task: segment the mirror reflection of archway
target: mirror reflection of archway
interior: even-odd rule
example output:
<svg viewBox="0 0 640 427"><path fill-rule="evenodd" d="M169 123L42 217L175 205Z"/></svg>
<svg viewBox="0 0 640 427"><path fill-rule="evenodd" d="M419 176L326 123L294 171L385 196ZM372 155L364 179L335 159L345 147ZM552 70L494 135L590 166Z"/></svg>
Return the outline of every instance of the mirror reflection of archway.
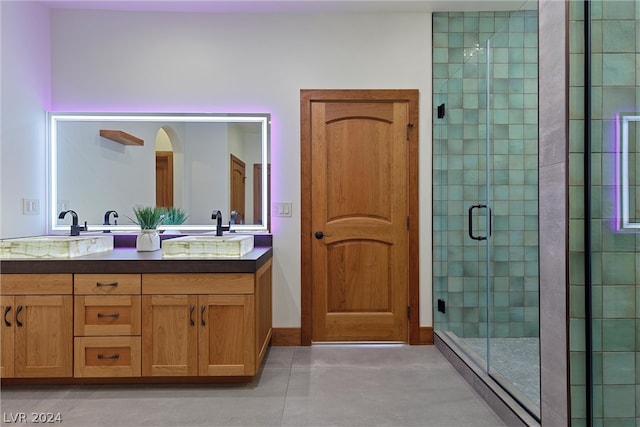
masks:
<svg viewBox="0 0 640 427"><path fill-rule="evenodd" d="M160 128L156 135L156 143L155 147L156 161L155 177L156 185L156 206L170 207L174 207L174 164L173 147L171 139L169 135L164 128Z"/></svg>

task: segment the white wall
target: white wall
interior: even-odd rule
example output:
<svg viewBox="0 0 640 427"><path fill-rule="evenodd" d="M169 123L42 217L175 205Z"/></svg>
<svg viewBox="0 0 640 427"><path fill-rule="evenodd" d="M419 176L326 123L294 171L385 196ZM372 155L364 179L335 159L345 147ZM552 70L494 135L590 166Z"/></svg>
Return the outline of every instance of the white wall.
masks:
<svg viewBox="0 0 640 427"><path fill-rule="evenodd" d="M57 127L58 178L57 187L57 210L72 209L77 212L81 223L86 221L90 224L102 224L105 211L112 209L119 213L118 224L132 224L131 218L135 218L132 207L138 205L144 206L155 205L155 146L154 141L159 128L158 124L150 122L115 122L103 121L71 122L59 121ZM145 142L142 146L121 144L100 136L100 129L119 130L140 138ZM70 216L56 222L59 224L71 224Z"/></svg>
<svg viewBox="0 0 640 427"><path fill-rule="evenodd" d="M36 2L11 2L1 1L0 5L1 23L1 64L0 157L0 236L4 238L41 234L45 232L46 182L46 154L45 135L46 111L50 106L50 23L48 10ZM24 198L38 200L41 213L34 215L23 215L22 202Z"/></svg>
<svg viewBox="0 0 640 427"><path fill-rule="evenodd" d="M205 224L214 225L215 221L211 219L212 211L220 210L223 215L223 222L227 222L229 217L229 160L227 148L225 143L228 139L228 129L226 124L212 123L190 123L186 128L186 139L189 143L185 145L184 168L186 172L184 192L185 198L185 208L189 216L189 221L195 224ZM223 183L216 186L215 183Z"/></svg>
<svg viewBox="0 0 640 427"><path fill-rule="evenodd" d="M420 142L421 234L420 244L421 284L421 325L431 325L431 168L431 16L427 13L397 14L241 14L237 15L181 14L75 10L53 10L51 23L52 57L51 70L52 108L59 111L151 111L267 112L272 114L272 202L293 202L293 217L273 218L274 250L274 327L300 327L300 262L291 262L300 259L300 164L299 89L370 89L397 88L419 89L421 94ZM32 174L41 174L45 158L37 158L34 164L24 158L28 155L13 145ZM33 226L36 233L43 225ZM31 22L25 29L34 30Z"/></svg>

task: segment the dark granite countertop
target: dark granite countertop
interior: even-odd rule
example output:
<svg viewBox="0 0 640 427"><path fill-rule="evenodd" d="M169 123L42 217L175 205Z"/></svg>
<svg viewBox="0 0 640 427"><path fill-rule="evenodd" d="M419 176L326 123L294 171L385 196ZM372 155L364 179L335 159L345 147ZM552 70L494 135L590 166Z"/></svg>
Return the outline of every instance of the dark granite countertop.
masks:
<svg viewBox="0 0 640 427"><path fill-rule="evenodd" d="M244 256L235 258L162 258L162 250L151 252L139 252L134 248L116 248L112 251L97 254L65 259L4 259L0 261L0 272L4 274L44 274L67 273L174 273L254 273L272 257L273 253L272 247L258 246Z"/></svg>

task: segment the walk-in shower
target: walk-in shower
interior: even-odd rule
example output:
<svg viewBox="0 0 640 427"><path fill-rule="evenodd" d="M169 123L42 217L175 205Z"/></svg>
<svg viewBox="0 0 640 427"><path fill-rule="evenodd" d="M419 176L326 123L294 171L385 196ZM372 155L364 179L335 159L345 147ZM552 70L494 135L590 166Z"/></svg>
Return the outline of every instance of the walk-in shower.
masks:
<svg viewBox="0 0 640 427"><path fill-rule="evenodd" d="M433 13L433 72L434 104L433 163L433 270L434 328L437 336L447 341L455 352L474 363L523 406L533 417L540 418L538 190L538 26L536 6L533 2L524 10L496 12Z"/></svg>

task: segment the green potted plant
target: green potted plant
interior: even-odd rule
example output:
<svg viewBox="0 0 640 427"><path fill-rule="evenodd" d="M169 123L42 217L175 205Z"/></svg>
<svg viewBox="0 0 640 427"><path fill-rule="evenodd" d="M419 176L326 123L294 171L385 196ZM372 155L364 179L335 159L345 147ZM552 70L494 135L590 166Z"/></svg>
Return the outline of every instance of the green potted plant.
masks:
<svg viewBox="0 0 640 427"><path fill-rule="evenodd" d="M161 213L164 218L163 225L179 225L184 223L188 217L185 211L179 208L175 207L163 207L159 209L163 212Z"/></svg>
<svg viewBox="0 0 640 427"><path fill-rule="evenodd" d="M129 218L131 221L140 226L141 230L137 237L136 244L137 251L154 251L160 249L160 239L157 227L163 223L164 219L161 208L153 206L138 206L133 208L135 219Z"/></svg>

